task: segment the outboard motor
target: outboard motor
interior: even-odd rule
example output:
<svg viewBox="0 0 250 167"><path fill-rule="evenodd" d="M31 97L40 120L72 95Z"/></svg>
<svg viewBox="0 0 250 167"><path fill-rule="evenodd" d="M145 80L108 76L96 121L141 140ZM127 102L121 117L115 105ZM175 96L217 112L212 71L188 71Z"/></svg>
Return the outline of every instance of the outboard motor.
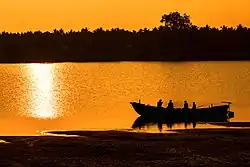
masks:
<svg viewBox="0 0 250 167"><path fill-rule="evenodd" d="M228 119L233 118L234 118L234 112L230 111L228 111L227 115L228 117ZM226 103L228 106L228 110L231 110L230 109L230 104L231 106L232 102L223 101L220 103Z"/></svg>
<svg viewBox="0 0 250 167"><path fill-rule="evenodd" d="M230 111L228 111L228 116L229 120L230 118L234 118L234 112Z"/></svg>

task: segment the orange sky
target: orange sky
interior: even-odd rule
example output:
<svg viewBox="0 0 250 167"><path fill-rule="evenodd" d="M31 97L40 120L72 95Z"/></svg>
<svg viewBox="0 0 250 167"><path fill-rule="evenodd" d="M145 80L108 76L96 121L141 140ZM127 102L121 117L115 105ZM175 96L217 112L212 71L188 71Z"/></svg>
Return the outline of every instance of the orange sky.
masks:
<svg viewBox="0 0 250 167"><path fill-rule="evenodd" d="M56 28L62 28L66 30L73 29L80 29L83 27L87 27L93 29L101 26L105 28L119 27L129 29L134 29L158 26L162 14L174 11L184 12L190 15L193 23L200 26L201 25L208 24L214 26L219 26L223 24L235 26L240 23L250 27L250 0L202 0L129 0L124 1L112 0L42 0L1 0L0 11L0 31L10 31L14 32L19 31L35 30L50 31Z"/></svg>

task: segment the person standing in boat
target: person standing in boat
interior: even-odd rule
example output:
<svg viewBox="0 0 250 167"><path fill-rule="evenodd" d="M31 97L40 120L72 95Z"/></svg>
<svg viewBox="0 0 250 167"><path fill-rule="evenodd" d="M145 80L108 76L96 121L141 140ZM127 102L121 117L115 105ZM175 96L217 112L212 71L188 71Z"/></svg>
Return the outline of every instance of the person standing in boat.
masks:
<svg viewBox="0 0 250 167"><path fill-rule="evenodd" d="M172 100L170 100L167 107L169 109L173 109L174 107Z"/></svg>
<svg viewBox="0 0 250 167"><path fill-rule="evenodd" d="M184 109L187 110L188 110L188 104L186 100L184 102Z"/></svg>
<svg viewBox="0 0 250 167"><path fill-rule="evenodd" d="M196 110L196 104L197 103L193 102L192 110Z"/></svg>
<svg viewBox="0 0 250 167"><path fill-rule="evenodd" d="M163 101L162 103L162 99L160 99L157 103L157 107L162 107Z"/></svg>

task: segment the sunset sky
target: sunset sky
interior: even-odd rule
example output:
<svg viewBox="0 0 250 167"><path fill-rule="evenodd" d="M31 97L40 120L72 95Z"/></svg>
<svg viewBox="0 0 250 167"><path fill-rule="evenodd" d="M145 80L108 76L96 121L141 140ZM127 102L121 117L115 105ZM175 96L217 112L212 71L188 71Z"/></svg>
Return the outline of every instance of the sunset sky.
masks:
<svg viewBox="0 0 250 167"><path fill-rule="evenodd" d="M94 29L98 27L111 28L118 27L128 29L137 29L146 27L150 28L160 25L159 21L162 14L173 11L177 11L191 15L192 22L199 26L207 24L212 26L229 25L234 26L240 23L249 27L250 27L250 0L208 0L155 0L127 0L125 1L111 0L48 0L1 0L0 11L0 31L10 31L14 32L19 31L35 30L50 31L56 28L62 28L66 30L72 29L77 30L81 29L83 27L89 27L90 29Z"/></svg>

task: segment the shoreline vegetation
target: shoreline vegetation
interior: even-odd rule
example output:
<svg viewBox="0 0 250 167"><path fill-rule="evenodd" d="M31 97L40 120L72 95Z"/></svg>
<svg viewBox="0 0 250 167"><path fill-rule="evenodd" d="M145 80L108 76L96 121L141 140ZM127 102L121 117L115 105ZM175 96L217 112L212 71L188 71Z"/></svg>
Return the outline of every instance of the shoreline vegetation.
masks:
<svg viewBox="0 0 250 167"><path fill-rule="evenodd" d="M0 144L0 151L5 154L0 154L0 166L56 166L68 166L72 167L81 166L209 166L249 166L250 155L249 151L250 147L250 129L192 129L190 130L182 130L177 133L141 133L114 131L68 131L67 134L76 134L80 136L76 137L46 136L0 136L0 140L6 141Z"/></svg>
<svg viewBox="0 0 250 167"><path fill-rule="evenodd" d="M42 63L65 62L104 62L127 61L173 61L177 62L186 61L227 61L250 60L250 29L240 24L235 27L231 27L223 26L219 28L211 27L208 25L202 28L192 24L189 15L176 12L172 12L162 16L161 20L162 26L151 29L144 28L137 31L133 30L132 31L116 28L105 30L101 28L91 31L87 28L77 31L72 31L66 32L62 29L51 32L40 32L42 31L13 33L5 32L0 32L0 63Z"/></svg>

